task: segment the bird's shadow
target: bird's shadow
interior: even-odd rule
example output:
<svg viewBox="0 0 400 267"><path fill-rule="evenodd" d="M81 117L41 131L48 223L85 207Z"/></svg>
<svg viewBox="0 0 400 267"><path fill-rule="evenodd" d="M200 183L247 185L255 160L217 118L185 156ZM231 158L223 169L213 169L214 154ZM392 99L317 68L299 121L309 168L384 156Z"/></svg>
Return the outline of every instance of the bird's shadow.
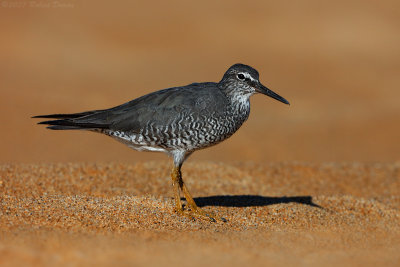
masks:
<svg viewBox="0 0 400 267"><path fill-rule="evenodd" d="M219 196L198 197L194 199L196 203L199 207L211 206L230 207L246 207L267 206L277 204L293 203L297 203L310 206L320 208L324 208L312 202L312 196L294 196L288 197L284 196L280 197L268 197L257 195L217 195Z"/></svg>

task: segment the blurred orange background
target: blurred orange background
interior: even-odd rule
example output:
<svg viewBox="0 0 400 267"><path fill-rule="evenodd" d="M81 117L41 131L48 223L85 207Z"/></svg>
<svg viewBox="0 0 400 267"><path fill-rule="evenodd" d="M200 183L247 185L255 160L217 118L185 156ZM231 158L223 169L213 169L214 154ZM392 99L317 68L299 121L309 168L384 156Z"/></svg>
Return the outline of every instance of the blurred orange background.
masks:
<svg viewBox="0 0 400 267"><path fill-rule="evenodd" d="M250 65L258 70L263 83L290 101L290 107L262 95L253 96L250 118L234 136L219 145L194 154L191 159L227 161L231 160L274 161L400 161L400 2L392 0L380 1L160 1L22 1L0 0L0 103L1 109L0 162L100 162L109 161L132 162L140 160L165 159L163 154L136 152L106 136L78 131L48 131L29 117L35 115L53 113L70 113L111 107L156 90L195 82L218 81L229 66L238 62Z"/></svg>

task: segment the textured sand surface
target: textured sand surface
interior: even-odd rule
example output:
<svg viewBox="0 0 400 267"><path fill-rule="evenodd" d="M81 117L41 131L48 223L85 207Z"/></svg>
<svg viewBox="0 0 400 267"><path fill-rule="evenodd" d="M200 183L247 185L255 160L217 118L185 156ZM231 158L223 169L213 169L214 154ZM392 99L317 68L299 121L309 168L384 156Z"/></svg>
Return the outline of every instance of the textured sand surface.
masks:
<svg viewBox="0 0 400 267"><path fill-rule="evenodd" d="M184 178L199 205L228 219L228 223L212 223L180 217L173 213L168 161L131 164L84 164L0 165L0 188L1 192L0 211L0 266L27 265L39 266L100 264L105 265L172 265L181 264L197 266L208 264L228 266L252 265L259 266L268 264L291 265L335 266L339 265L398 266L400 261L400 163L353 163L333 164L273 163L273 164L188 162L183 169Z"/></svg>

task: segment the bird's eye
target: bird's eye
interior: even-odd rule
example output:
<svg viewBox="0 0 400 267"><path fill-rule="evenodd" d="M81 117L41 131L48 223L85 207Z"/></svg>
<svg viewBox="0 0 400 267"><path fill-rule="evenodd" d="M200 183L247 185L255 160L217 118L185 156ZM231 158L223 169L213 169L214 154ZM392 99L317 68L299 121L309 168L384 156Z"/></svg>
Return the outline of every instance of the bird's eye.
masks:
<svg viewBox="0 0 400 267"><path fill-rule="evenodd" d="M237 75L238 79L242 80L246 79L245 78L244 74L240 73Z"/></svg>

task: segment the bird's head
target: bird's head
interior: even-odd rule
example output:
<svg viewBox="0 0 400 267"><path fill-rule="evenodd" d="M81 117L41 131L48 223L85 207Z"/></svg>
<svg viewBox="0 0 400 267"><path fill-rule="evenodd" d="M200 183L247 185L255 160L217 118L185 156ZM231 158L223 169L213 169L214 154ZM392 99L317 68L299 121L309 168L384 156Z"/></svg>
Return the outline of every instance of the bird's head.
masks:
<svg viewBox="0 0 400 267"><path fill-rule="evenodd" d="M256 93L261 93L265 95L269 96L277 100L286 104L290 104L288 101L265 86L260 83L259 79L259 75L258 71L251 67L247 65L241 64L235 64L228 69L225 73L222 79L219 83L219 87L229 94L238 95L248 97Z"/></svg>

